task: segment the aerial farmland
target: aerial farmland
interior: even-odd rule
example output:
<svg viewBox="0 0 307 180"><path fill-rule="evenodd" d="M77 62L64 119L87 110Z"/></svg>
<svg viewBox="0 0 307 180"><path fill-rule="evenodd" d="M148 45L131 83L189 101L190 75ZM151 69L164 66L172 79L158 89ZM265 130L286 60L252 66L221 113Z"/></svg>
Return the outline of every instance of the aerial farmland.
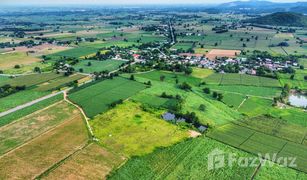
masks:
<svg viewBox="0 0 307 180"><path fill-rule="evenodd" d="M0 7L0 179L170 179L307 179L307 16L303 8L298 12L293 12L299 3L276 3L265 1L259 4L255 1L239 1L217 5L189 5L185 7L180 5L132 6L107 6L103 4L65 5L54 3L45 6L29 5L25 8L7 3L4 8ZM301 5L307 9L307 2Z"/></svg>

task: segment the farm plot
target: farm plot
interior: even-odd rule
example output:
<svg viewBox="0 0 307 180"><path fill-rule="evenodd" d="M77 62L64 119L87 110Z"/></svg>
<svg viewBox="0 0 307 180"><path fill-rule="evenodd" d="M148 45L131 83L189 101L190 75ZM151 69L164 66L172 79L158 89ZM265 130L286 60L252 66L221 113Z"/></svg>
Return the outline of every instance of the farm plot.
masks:
<svg viewBox="0 0 307 180"><path fill-rule="evenodd" d="M145 78L149 80L165 82L174 84L176 83L176 79L178 79L178 83L186 82L192 85L198 85L201 81L201 79L192 76L181 74L183 73L173 73L161 71L152 71L152 72L140 74L135 74L136 78L137 77Z"/></svg>
<svg viewBox="0 0 307 180"><path fill-rule="evenodd" d="M48 82L41 85L34 90L43 91L49 91L61 88L67 86L71 83L78 80L83 78L87 76L79 74L75 74L68 77L64 76L59 78L54 79Z"/></svg>
<svg viewBox="0 0 307 180"><path fill-rule="evenodd" d="M171 47L174 49L181 50L179 49L186 51L193 48L193 43L177 43L173 46Z"/></svg>
<svg viewBox="0 0 307 180"><path fill-rule="evenodd" d="M77 64L73 66L75 70L81 72L81 71L85 73L89 73L105 71L110 71L108 72L118 69L120 65L124 64L127 61L115 60L106 60L102 61L92 60L83 60ZM91 64L89 67L89 63Z"/></svg>
<svg viewBox="0 0 307 180"><path fill-rule="evenodd" d="M17 111L12 113L5 116L0 117L0 127L8 124L12 122L28 115L34 112L45 108L63 99L63 95L61 94L55 96L42 101L37 103L33 105Z"/></svg>
<svg viewBox="0 0 307 180"><path fill-rule="evenodd" d="M0 80L0 86L5 84L9 84L12 86L21 86L26 85L24 86L28 87L40 84L47 81L58 78L62 76L63 76L63 74L49 73L44 73L40 74L33 74L29 75L19 76L15 78L10 79L4 82L1 82Z"/></svg>
<svg viewBox="0 0 307 180"><path fill-rule="evenodd" d="M206 55L206 57L210 60L215 60L216 58L225 57L234 58L239 55L240 55L241 51L239 50L229 50L217 49L213 49L209 51Z"/></svg>
<svg viewBox="0 0 307 180"><path fill-rule="evenodd" d="M96 116L90 123L91 126L95 135L100 141L99 141L103 146L113 150L116 152L129 156L143 155L152 152L155 148L168 146L178 142L188 137L188 131L165 121L160 117L162 113L161 111L144 111L139 104L127 101L123 104L119 105L115 108L101 115Z"/></svg>
<svg viewBox="0 0 307 180"><path fill-rule="evenodd" d="M69 95L69 98L74 102L80 105L84 110L88 117L92 117L109 109L110 104L121 99L124 100L142 90L145 89L145 85L137 82L129 80L124 78L119 77L111 80L105 80L97 83L93 85L80 90Z"/></svg>
<svg viewBox="0 0 307 180"><path fill-rule="evenodd" d="M46 92L40 92L32 90L24 90L2 98L0 98L0 112L3 112L12 108L16 107L16 106L24 104L28 102L39 98L43 96L49 94Z"/></svg>
<svg viewBox="0 0 307 180"><path fill-rule="evenodd" d="M192 72L191 76L202 79L205 78L214 73L214 71L209 69L197 68L193 68L193 72Z"/></svg>
<svg viewBox="0 0 307 180"><path fill-rule="evenodd" d="M307 89L307 82L304 78L306 75L307 77L307 70L296 70L295 74L293 79L291 79L291 74L278 74L279 80L283 86L286 84L290 85L293 88L297 87L301 89Z"/></svg>
<svg viewBox="0 0 307 180"><path fill-rule="evenodd" d="M290 179L303 180L307 178L307 174L303 172L296 171L296 170L281 166L277 164L273 164L273 166L269 165L262 166L256 175L255 179L258 180L277 179Z"/></svg>
<svg viewBox="0 0 307 180"><path fill-rule="evenodd" d="M65 102L61 102L53 105L52 106L42 110L43 111L38 111L25 117L18 120L16 122L0 128L1 137L0 142L0 154L3 154L10 150L11 150L19 146L33 138L43 133L57 125L65 120L79 116L79 112L77 110L73 111L75 109L70 105Z"/></svg>
<svg viewBox="0 0 307 180"><path fill-rule="evenodd" d="M217 91L221 92L228 93L236 94L246 96L251 96L267 98L272 98L277 96L280 95L281 91L279 88L267 87L248 86L240 85L217 85L211 84L203 86L211 89L211 91Z"/></svg>
<svg viewBox="0 0 307 180"><path fill-rule="evenodd" d="M261 154L264 158L265 154L269 154L271 158L275 153L279 157L297 157L297 167L291 167L305 172L307 172L307 167L304 163L307 159L307 146L302 144L294 143L278 137L269 135L241 126L233 124L227 124L216 129L208 133L207 132L207 136L222 142L254 154ZM273 159L269 160L277 161ZM283 163L282 161L277 163Z"/></svg>
<svg viewBox="0 0 307 180"><path fill-rule="evenodd" d="M0 158L0 166L5 168L0 168L0 179L33 179L46 171L54 165L85 145L88 139L88 135L86 127L83 121L80 112L79 115L69 119L65 120L63 123L33 139L22 146L6 154Z"/></svg>
<svg viewBox="0 0 307 180"><path fill-rule="evenodd" d="M168 83L167 79L171 79L172 77L171 75L170 78L166 78L163 82L159 80L158 81L152 80L152 84L151 88L148 88L142 91L142 94L146 94L146 95L155 97L159 96L164 92L167 94L175 96L180 95L184 101L182 105L182 113L186 113L187 111L191 112L195 112L199 119L201 123L205 124L209 124L213 126L215 125L224 124L241 118L240 113L230 108L223 103L206 97L201 90L195 87L195 91L191 92L187 92L180 89L173 83ZM136 79L141 82L146 82L152 79L147 79L142 77L143 74L138 74ZM200 110L199 111L199 107L202 103L206 108L204 111ZM140 100L141 103L145 102L147 100ZM154 104L155 100L149 104ZM187 78L192 76L183 76ZM148 76L150 78L153 76ZM173 105L171 103L170 107Z"/></svg>
<svg viewBox="0 0 307 180"><path fill-rule="evenodd" d="M255 76L248 75L244 74L234 74L230 73L224 74L220 74L214 73L216 74L213 74L204 79L204 81L210 84L232 85L240 85L255 86L274 87L280 87L278 80L270 78Z"/></svg>
<svg viewBox="0 0 307 180"><path fill-rule="evenodd" d="M177 102L175 99L162 98L158 96L146 94L144 93L139 93L136 95L131 97L131 99L135 101L140 102L143 104L148 105L153 107L158 108L175 109L174 108Z"/></svg>
<svg viewBox="0 0 307 180"><path fill-rule="evenodd" d="M215 150L218 150L226 154L233 153L237 155L236 157L254 157L249 154L213 140L208 138L200 137L201 138L191 139L163 149L158 149L152 153L145 156L137 157L132 158L120 168L111 174L110 179L178 179L179 177L185 179L249 179L253 173L255 167L239 167L236 162L231 166L227 166L222 169L218 169L208 170L208 162L209 160L208 155ZM227 158L225 158L226 164L228 163Z"/></svg>
<svg viewBox="0 0 307 180"><path fill-rule="evenodd" d="M52 58L50 59L55 59L56 61L56 59L64 56L67 57L79 58L80 57L89 55L97 52L99 50L98 46L97 48L92 47L88 47L84 46L85 47L79 47L67 50L52 54L48 55L48 57Z"/></svg>
<svg viewBox="0 0 307 180"><path fill-rule="evenodd" d="M95 179L98 177L105 179L109 172L113 169L119 166L125 159L125 158L118 154L113 153L101 147L96 144L90 144L85 148L75 154L58 167L42 178L43 179L64 179L68 177L75 179Z"/></svg>
<svg viewBox="0 0 307 180"><path fill-rule="evenodd" d="M8 53L0 54L0 69L4 70L5 69L13 68L16 65L27 65L33 63L38 62L41 60L38 58L30 56L25 53L19 52L13 53Z"/></svg>
<svg viewBox="0 0 307 180"><path fill-rule="evenodd" d="M234 108L238 108L239 107L242 102L243 104L243 102L246 97L245 95L230 93L224 93L223 96L224 96L222 100L223 102L229 106Z"/></svg>

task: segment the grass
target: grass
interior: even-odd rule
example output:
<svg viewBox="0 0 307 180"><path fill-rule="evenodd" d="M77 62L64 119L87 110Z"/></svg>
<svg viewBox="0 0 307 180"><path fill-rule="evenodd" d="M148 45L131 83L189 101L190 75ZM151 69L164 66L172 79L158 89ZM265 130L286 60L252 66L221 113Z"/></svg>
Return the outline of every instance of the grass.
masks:
<svg viewBox="0 0 307 180"><path fill-rule="evenodd" d="M216 91L224 93L228 93L237 94L245 96L254 96L258 97L271 98L279 96L281 92L281 89L277 88L269 87L248 86L242 85L217 85L211 84L204 86L211 89L211 91Z"/></svg>
<svg viewBox="0 0 307 180"><path fill-rule="evenodd" d="M225 93L224 92L222 101L227 105L234 108L238 108L239 106L243 101L246 97L245 95L236 94L232 93Z"/></svg>
<svg viewBox="0 0 307 180"><path fill-rule="evenodd" d="M5 168L0 168L0 179L10 179L14 178L21 179L33 179L37 176L45 172L45 171L56 163L62 160L74 152L81 147L85 145L88 139L88 135L86 127L82 119L81 114L78 116L67 120L63 123L55 128L37 137L31 141L5 155L0 158L0 166Z"/></svg>
<svg viewBox="0 0 307 180"><path fill-rule="evenodd" d="M217 149L225 152L223 153L234 153L238 157L252 157L250 154L243 152L211 139L200 137L201 138L191 139L166 148L158 149L152 153L141 157L135 157L131 159L119 169L115 171L111 174L110 179L176 179L180 178L185 179L249 179L254 171L254 167L239 167L235 162L233 166L222 167L224 169L218 169L208 170L208 154ZM226 165L228 162L226 157L226 159Z"/></svg>
<svg viewBox="0 0 307 180"><path fill-rule="evenodd" d="M0 81L0 85L9 84L13 86L21 86L25 85L25 86L29 87L40 84L47 81L58 78L62 76L63 76L63 74L49 73L44 73L40 74L33 74L29 75L19 76L15 78L13 78L3 82Z"/></svg>
<svg viewBox="0 0 307 180"><path fill-rule="evenodd" d="M143 94L150 96L155 96L153 97L160 96L164 91L166 94L170 94L174 96L178 94L183 98L182 111L183 113L190 112L195 112L199 119L201 123L205 124L209 124L213 126L227 123L241 118L240 114L227 106L223 103L209 98L203 94L201 90L197 87L193 87L193 91L189 92L179 89L173 80L172 81L173 75L171 74L166 74L163 83L158 77L160 77L160 73L154 71L155 73L152 72L144 74L140 74L136 75L137 81L142 82L146 82L151 79L152 83L152 86L142 91ZM182 75L186 82L194 82L195 78L194 77ZM198 110L201 104L205 105L205 111ZM182 77L178 75L179 79ZM141 102L145 102L142 99Z"/></svg>
<svg viewBox="0 0 307 180"><path fill-rule="evenodd" d="M242 113L250 117L256 117L254 116L264 115L268 114L274 117L279 118L286 121L286 122L299 125L305 127L307 126L307 122L305 121L306 117L306 113L302 110L298 108L290 107L288 107L284 109L280 109L272 106L272 101L270 100L254 97L249 97L238 110Z"/></svg>
<svg viewBox="0 0 307 180"><path fill-rule="evenodd" d="M11 150L19 146L33 138L47 131L55 126L60 123L68 119L74 118L80 115L78 111L74 110L73 106L69 105L65 102L61 102L41 111L38 111L18 120L16 122L3 127L0 130L2 137L0 141L0 154L3 154L10 150Z"/></svg>
<svg viewBox="0 0 307 180"><path fill-rule="evenodd" d="M26 65L41 61L40 60L40 59L35 57L29 56L26 55L26 53L20 52L14 52L12 53L0 54L0 69L3 70L7 69L12 68L16 65Z"/></svg>
<svg viewBox="0 0 307 180"><path fill-rule="evenodd" d="M49 94L45 92L40 92L32 90L24 90L2 98L0 98L0 112L3 112L12 108L16 107L16 106L24 104L28 102L39 98L43 96Z"/></svg>
<svg viewBox="0 0 307 180"><path fill-rule="evenodd" d="M243 74L231 74L233 73L221 74L215 73L211 75L204 79L205 82L209 84L231 85L239 85L256 86L275 87L280 87L278 80L270 78L255 76Z"/></svg>
<svg viewBox="0 0 307 180"><path fill-rule="evenodd" d="M288 168L281 166L277 164L273 164L273 166L265 165L267 166L262 166L258 172L255 178L257 180L263 180L270 179L274 180L283 179L291 179L302 180L307 178L307 177L306 173L301 172Z"/></svg>
<svg viewBox="0 0 307 180"><path fill-rule="evenodd" d="M92 117L109 109L110 104L121 99L123 100L128 98L133 95L145 88L145 85L137 82L126 79L121 77L117 77L117 78L105 80L97 83L93 85L80 90L69 95L69 98L74 102L80 105L84 110L88 117Z"/></svg>
<svg viewBox="0 0 307 180"><path fill-rule="evenodd" d="M114 168L119 166L123 162L125 158L117 154L111 152L101 147L96 144L91 144L79 152L75 154L58 167L49 173L44 179L64 179L68 177L73 177L79 179L94 179L98 177L102 178L106 178L107 174Z"/></svg>
<svg viewBox="0 0 307 180"><path fill-rule="evenodd" d="M11 113L5 116L0 117L0 127L8 124L18 119L26 116L34 112L42 109L63 99L63 95L61 94L55 96L42 101L37 103L33 105L17 111L13 113Z"/></svg>
<svg viewBox="0 0 307 180"><path fill-rule="evenodd" d="M139 93L135 95L130 98L135 101L140 102L145 105L148 105L155 108L160 108L173 109L173 108L177 101L174 99L162 98L158 96L148 94L144 93Z"/></svg>
<svg viewBox="0 0 307 180"><path fill-rule="evenodd" d="M74 74L68 77L65 76L51 80L47 83L41 85L37 88L34 90L43 91L49 91L61 88L67 86L68 86L68 84L83 78L87 76L79 74L78 74Z"/></svg>
<svg viewBox="0 0 307 180"><path fill-rule="evenodd" d="M307 89L307 82L305 79L304 81L304 76L307 76L307 70L296 70L295 74L293 79L289 78L291 77L291 74L285 74L279 73L278 75L280 83L284 86L286 84L290 85L290 87L295 88L297 87L301 89Z"/></svg>
<svg viewBox="0 0 307 180"><path fill-rule="evenodd" d="M205 78L214 73L214 71L209 69L197 68L193 68L193 72L192 72L191 76L202 79Z"/></svg>
<svg viewBox="0 0 307 180"><path fill-rule="evenodd" d="M192 85L198 85L201 81L201 79L197 78L187 75L185 75L181 73L175 73L163 71L152 71L152 72L140 74L136 74L135 76L138 77L145 78L149 80L158 81L162 81L160 80L161 76L163 76L165 77L163 81L169 83L175 84L176 80L177 79L178 79L178 83L186 82Z"/></svg>
<svg viewBox="0 0 307 180"><path fill-rule="evenodd" d="M40 68L42 72L49 71L53 70L52 64L51 63L47 63L35 62L36 63L32 63L27 65L20 65L20 68L16 69L16 68L5 69L3 72L5 73L3 74L13 74L11 75L18 74L22 74L33 73L35 67L39 67Z"/></svg>
<svg viewBox="0 0 307 180"><path fill-rule="evenodd" d="M152 152L155 148L168 146L184 139L188 137L188 133L187 130L182 129L161 119L162 112L156 112L148 110L144 111L139 104L127 101L123 104L119 105L115 108L101 115L95 117L90 123L93 129L95 136L100 140L99 142L105 147L119 153L129 157L139 155L144 155Z"/></svg>
<svg viewBox="0 0 307 180"><path fill-rule="evenodd" d="M126 62L125 61L117 60L106 60L102 61L92 60L83 60L74 66L74 68L77 72L78 71L81 69L83 69L83 72L86 73L91 73L105 71L110 71L108 72L118 69L120 65L121 65ZM88 66L89 61L91 64L91 66Z"/></svg>

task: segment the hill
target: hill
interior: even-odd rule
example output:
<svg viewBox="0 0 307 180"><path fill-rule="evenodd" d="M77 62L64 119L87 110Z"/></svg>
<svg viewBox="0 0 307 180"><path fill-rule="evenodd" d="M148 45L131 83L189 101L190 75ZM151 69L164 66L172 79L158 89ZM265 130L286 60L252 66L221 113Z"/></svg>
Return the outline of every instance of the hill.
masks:
<svg viewBox="0 0 307 180"><path fill-rule="evenodd" d="M279 12L263 16L258 18L250 19L244 22L266 25L271 25L276 26L274 25L283 26L287 26L306 27L307 25L307 16L304 15L299 13L287 12Z"/></svg>

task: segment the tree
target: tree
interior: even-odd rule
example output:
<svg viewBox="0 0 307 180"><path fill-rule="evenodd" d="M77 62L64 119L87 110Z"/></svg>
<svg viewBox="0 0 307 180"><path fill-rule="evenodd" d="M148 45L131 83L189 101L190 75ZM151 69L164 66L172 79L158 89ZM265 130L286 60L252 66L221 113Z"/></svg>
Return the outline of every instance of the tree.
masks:
<svg viewBox="0 0 307 180"><path fill-rule="evenodd" d="M304 80L306 80L307 82L307 74L305 77L304 75Z"/></svg>
<svg viewBox="0 0 307 180"><path fill-rule="evenodd" d="M160 76L160 81L164 81L165 80L165 76L163 75Z"/></svg>
<svg viewBox="0 0 307 180"><path fill-rule="evenodd" d="M218 96L218 93L214 91L212 95L212 96L215 100Z"/></svg>
<svg viewBox="0 0 307 180"><path fill-rule="evenodd" d="M210 94L210 88L206 87L208 88L204 88L203 91L204 93L209 94Z"/></svg>
<svg viewBox="0 0 307 180"><path fill-rule="evenodd" d="M81 73L83 73L83 68L80 68L79 71Z"/></svg>
<svg viewBox="0 0 307 180"><path fill-rule="evenodd" d="M189 67L187 68L186 68L184 72L185 72L186 75L190 75L193 71L193 69Z"/></svg>
<svg viewBox="0 0 307 180"><path fill-rule="evenodd" d="M89 61L87 65L90 66L93 64L90 62Z"/></svg>
<svg viewBox="0 0 307 180"><path fill-rule="evenodd" d="M223 98L223 94L219 93L218 92L217 99L219 101L221 101Z"/></svg>
<svg viewBox="0 0 307 180"><path fill-rule="evenodd" d="M16 69L20 69L22 67L19 65L15 65L14 68Z"/></svg>
<svg viewBox="0 0 307 180"><path fill-rule="evenodd" d="M41 69L39 67L35 67L34 70L34 72L41 73Z"/></svg>
<svg viewBox="0 0 307 180"><path fill-rule="evenodd" d="M199 107L200 112L201 111L205 111L206 108L204 104L201 104Z"/></svg>
<svg viewBox="0 0 307 180"><path fill-rule="evenodd" d="M134 75L131 75L130 78L130 80L135 80L135 79Z"/></svg>
<svg viewBox="0 0 307 180"><path fill-rule="evenodd" d="M190 90L191 90L192 87L188 84L189 83L184 82L180 85L179 84L179 88L187 91Z"/></svg>

